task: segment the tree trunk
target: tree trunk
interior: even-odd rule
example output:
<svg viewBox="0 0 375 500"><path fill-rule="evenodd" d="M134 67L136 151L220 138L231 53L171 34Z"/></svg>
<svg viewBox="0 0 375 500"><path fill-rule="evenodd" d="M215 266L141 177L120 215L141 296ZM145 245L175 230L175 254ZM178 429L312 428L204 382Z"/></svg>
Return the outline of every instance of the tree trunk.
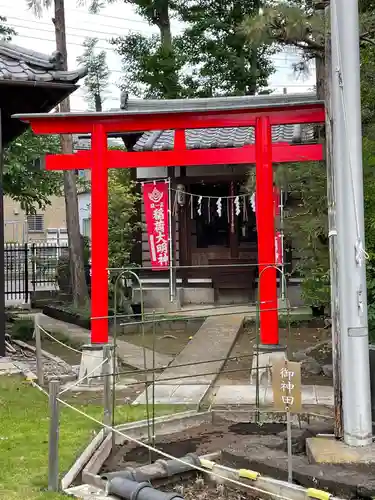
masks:
<svg viewBox="0 0 375 500"><path fill-rule="evenodd" d="M100 112L102 111L102 101L101 96L98 92L98 94L95 94L95 111Z"/></svg>
<svg viewBox="0 0 375 500"><path fill-rule="evenodd" d="M173 43L169 12L169 0L164 0L156 10L155 8L154 17L154 24L158 27L160 32L161 48L165 58L169 59L174 66L175 62L175 56L173 48ZM172 77L169 82L169 84L164 87L164 98L179 98L179 93L178 76L176 71L172 70L170 74ZM168 82L167 78L166 83Z"/></svg>
<svg viewBox="0 0 375 500"><path fill-rule="evenodd" d="M76 181L76 173L73 171L64 171L64 188L67 229L69 242L70 264L72 292L74 305L79 308L87 305L88 299L88 291L85 276L83 256L83 248L80 235L79 218L78 199ZM55 0L54 4L55 10L55 16L53 21L55 26L56 48L63 55L62 70L67 70L67 52L65 22L64 0ZM71 135L61 135L61 148L63 154L72 154L73 150L73 143ZM70 102L68 97L60 105L60 111L65 113L70 112Z"/></svg>

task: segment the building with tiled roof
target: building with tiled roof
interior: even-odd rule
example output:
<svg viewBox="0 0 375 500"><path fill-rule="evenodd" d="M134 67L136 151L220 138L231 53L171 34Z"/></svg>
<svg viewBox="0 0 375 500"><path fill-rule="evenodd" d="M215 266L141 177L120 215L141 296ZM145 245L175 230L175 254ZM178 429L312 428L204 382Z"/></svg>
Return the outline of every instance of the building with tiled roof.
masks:
<svg viewBox="0 0 375 500"><path fill-rule="evenodd" d="M79 68L73 71L63 71L62 66L62 56L58 52L48 55L33 51L4 41L0 41L0 108L2 116L2 137L4 145L25 130L26 124L10 117L16 113L48 112L77 89L77 82L87 74L86 68Z"/></svg>

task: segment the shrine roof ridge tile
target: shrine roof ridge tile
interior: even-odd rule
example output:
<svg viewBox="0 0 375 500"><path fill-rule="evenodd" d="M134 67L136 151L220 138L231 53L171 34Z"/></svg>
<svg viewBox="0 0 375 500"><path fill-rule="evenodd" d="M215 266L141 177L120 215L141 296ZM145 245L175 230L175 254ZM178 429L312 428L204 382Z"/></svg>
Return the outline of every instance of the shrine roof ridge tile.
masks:
<svg viewBox="0 0 375 500"><path fill-rule="evenodd" d="M301 93L297 94L289 94L250 96L239 96L204 98L178 99L129 99L122 96L121 103L121 109L99 112L93 112L55 113L54 118L77 117L86 117L95 116L108 117L147 114L158 114L203 111L230 111L248 109L255 109L299 106L308 105L324 105L324 101L318 100L315 93ZM43 118L48 116L48 114L37 114L17 114L12 117L26 120L29 118Z"/></svg>
<svg viewBox="0 0 375 500"><path fill-rule="evenodd" d="M323 102L318 100L315 93L306 93L257 95L255 96L231 96L200 98L174 99L132 99L122 98L121 109L130 112L169 112L192 111L198 111L202 110L209 111L230 110L249 108L262 108L280 106L307 105L308 104L323 104Z"/></svg>
<svg viewBox="0 0 375 500"><path fill-rule="evenodd" d="M24 82L29 81L45 83L75 84L80 79L87 74L87 68L83 67L77 69L73 71L67 71L63 70L63 60L61 52L55 52L51 55L48 55L24 48L4 41L0 41L0 82L14 81Z"/></svg>

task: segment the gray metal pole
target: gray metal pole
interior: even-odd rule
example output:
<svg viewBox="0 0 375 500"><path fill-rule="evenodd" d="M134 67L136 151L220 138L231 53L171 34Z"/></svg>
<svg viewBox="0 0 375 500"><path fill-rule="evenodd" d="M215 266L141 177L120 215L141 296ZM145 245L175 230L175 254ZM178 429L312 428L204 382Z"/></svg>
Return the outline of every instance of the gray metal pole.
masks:
<svg viewBox="0 0 375 500"><path fill-rule="evenodd" d="M330 7L326 5L324 14L325 28L325 86L324 93L326 118L325 125L326 164L327 178L327 194L328 216L330 269L331 295L331 313L332 323L331 327L332 341L333 378L334 398L335 428L335 437L338 439L343 437L342 410L341 367L340 323L339 312L339 294L338 271L337 242L336 209L336 193L334 173L333 148L333 134L332 73L331 23L330 22ZM341 150L336 152L336 160L338 160L338 154Z"/></svg>
<svg viewBox="0 0 375 500"><path fill-rule="evenodd" d="M340 309L341 365L344 441L351 446L364 446L372 443L372 424L371 413L366 281L364 242L364 225L361 118L358 11L358 0L331 0L332 59L333 153L337 208L336 218L337 224L339 298Z"/></svg>
<svg viewBox="0 0 375 500"><path fill-rule="evenodd" d="M50 420L49 425L49 443L48 466L48 491L58 491L59 487L59 472L58 453L59 431L59 404L57 400L59 392L60 385L58 380L51 380L49 384L49 416Z"/></svg>
<svg viewBox="0 0 375 500"><path fill-rule="evenodd" d="M106 361L103 365L103 371L102 369L104 386L103 389L103 409L104 407L103 423L107 426L111 426L112 422L111 384L111 352L114 356L113 350L114 350L112 345L107 344L103 346L103 357ZM104 430L106 436L109 432L108 427L105 427Z"/></svg>
<svg viewBox="0 0 375 500"><path fill-rule="evenodd" d="M174 302L176 298L176 293L174 262L175 264L174 254L173 233L172 226L172 202L171 181L171 177L168 180L168 214L169 236L169 285L170 303Z"/></svg>

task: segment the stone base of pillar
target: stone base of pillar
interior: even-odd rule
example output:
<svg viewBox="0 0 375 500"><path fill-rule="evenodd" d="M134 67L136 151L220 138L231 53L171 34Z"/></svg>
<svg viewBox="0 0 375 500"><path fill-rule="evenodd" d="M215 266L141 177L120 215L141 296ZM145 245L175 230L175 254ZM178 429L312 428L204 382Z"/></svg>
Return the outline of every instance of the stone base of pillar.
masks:
<svg viewBox="0 0 375 500"><path fill-rule="evenodd" d="M83 346L82 347L82 354L78 378L80 381L79 386L84 386L103 385L104 381L104 377L107 373L112 374L113 372L113 345L107 344L88 344ZM109 361L107 367L104 361L106 352L109 353L107 357ZM118 373L117 359L116 358L115 367L115 373Z"/></svg>
<svg viewBox="0 0 375 500"><path fill-rule="evenodd" d="M259 377L259 384L265 386L270 386L272 383L272 366L273 362L286 360L286 346L276 345L260 345L255 347L252 362L252 366L250 376L250 385L256 384L257 376Z"/></svg>

